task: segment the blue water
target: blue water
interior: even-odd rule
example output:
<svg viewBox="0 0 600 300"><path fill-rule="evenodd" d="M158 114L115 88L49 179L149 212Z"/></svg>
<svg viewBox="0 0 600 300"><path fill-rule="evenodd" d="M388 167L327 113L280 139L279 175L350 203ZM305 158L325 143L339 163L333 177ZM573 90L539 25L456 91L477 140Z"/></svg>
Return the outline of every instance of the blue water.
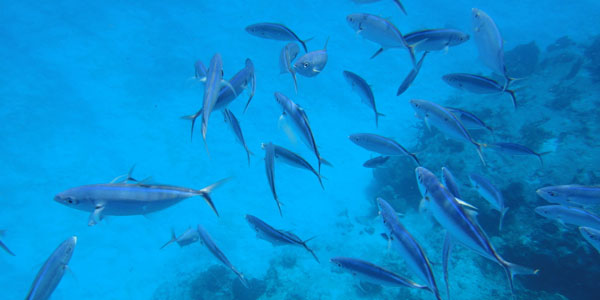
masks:
<svg viewBox="0 0 600 300"><path fill-rule="evenodd" d="M349 1L263 1L100 1L3 1L0 7L0 60L0 153L2 169L0 176L0 229L7 232L0 238L17 256L0 253L2 299L23 299L43 262L64 239L75 234L79 241L67 272L51 299L241 299L232 273L210 268L220 264L201 244L158 250L169 239L171 227L178 233L202 223L232 263L250 279L261 280L267 289L260 299L435 299L431 293L392 287L359 289L358 281L332 267L329 257L350 256L372 261L411 278L411 274L379 235L382 221L376 218L373 198L384 195L405 215L401 221L427 251L442 292L441 252L444 230L419 210L412 161L396 159L392 167L374 172L361 164L373 155L349 142L347 136L357 132L372 132L391 137L418 155L426 167L436 171L443 165L449 165L468 191L468 172L484 172L495 179L511 206L503 232L496 231L497 214L471 190L465 193L469 201L485 208L479 219L501 254L512 261L541 269L537 277L516 277L517 299L597 299L600 255L574 231L535 215L532 208L545 202L535 197L535 190L548 184L598 184L600 180L597 101L599 94L598 60L584 54L600 31L597 25L600 4L594 0L569 3L562 1L403 1L409 15L404 17L391 1L360 5ZM372 60L368 59L379 47L357 36L344 21L347 14L364 11L389 18L404 33L428 28L451 27L470 33L470 8L479 7L495 19L505 41L505 52L533 40L541 51L540 59L562 57L545 49L565 35L578 45L560 51L583 58L583 67L573 79L563 80L572 63L555 58L518 84L517 95L524 105L513 113L508 97L467 94L447 86L439 77L450 72L490 73L477 58L477 49L472 41L443 52L429 54L415 83L399 98L395 90L412 67L406 50L389 50ZM221 215L218 219L199 196L147 216L107 217L94 227L87 227L88 214L53 202L54 195L73 186L109 182L136 163L135 178L153 177L151 181L198 189L231 175L234 179L213 192L213 199ZM250 163L219 112L214 112L209 124L206 151L197 127L193 142L189 137L189 122L179 119L202 107L203 84L193 79L193 63L200 58L206 65L216 51L222 54L226 79L242 68L247 57L254 62L257 80L256 94L246 113L242 112L248 93L229 105L240 121L249 149L255 153ZM429 134L408 103L413 97L471 109L496 129L494 139L527 143L539 152L550 151L542 168L535 159L508 159L486 152L490 168L483 169L472 147ZM313 174L279 164L274 171L283 214L280 218L268 185L260 143L270 141L288 147L316 165L312 154L300 141L291 142L278 123L282 108L274 101L273 91L283 92L306 109L321 154L335 166L322 166L325 190L321 189ZM299 92L296 96L290 74L279 74L278 57L285 42L256 38L243 29L257 22L282 22L308 43L309 50L321 49L328 37L329 62L321 74L314 78L298 77ZM500 267L459 246L451 259L451 293L454 299L510 299L508 285ZM256 237L243 216L252 213L279 229L290 230L304 239L316 236L309 244L321 259L320 265L301 247L276 247ZM385 114L375 129L373 115L343 79L342 69L362 75L372 86L379 111ZM203 272L218 274L208 279Z"/></svg>

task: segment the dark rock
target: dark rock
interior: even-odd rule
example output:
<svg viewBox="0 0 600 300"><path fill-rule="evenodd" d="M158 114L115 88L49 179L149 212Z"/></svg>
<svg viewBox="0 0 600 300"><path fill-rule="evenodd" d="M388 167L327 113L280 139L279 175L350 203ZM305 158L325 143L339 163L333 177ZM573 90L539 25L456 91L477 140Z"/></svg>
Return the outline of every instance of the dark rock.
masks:
<svg viewBox="0 0 600 300"><path fill-rule="evenodd" d="M255 300L260 298L266 291L267 285L263 280L260 280L253 278L247 281L250 284L246 287L242 284L240 280L234 280L232 288L233 295L233 299L240 300Z"/></svg>
<svg viewBox="0 0 600 300"><path fill-rule="evenodd" d="M546 51L551 52L568 48L568 47L576 45L574 44L576 43L567 36L563 36L555 41L554 43L548 46L547 45Z"/></svg>
<svg viewBox="0 0 600 300"><path fill-rule="evenodd" d="M587 58L588 62L585 66L592 76L595 82L600 82L600 34L594 38L594 40L590 45L584 49L584 56Z"/></svg>
<svg viewBox="0 0 600 300"><path fill-rule="evenodd" d="M505 53L505 61L507 73L512 77L519 78L527 77L528 76L535 72L538 62L540 53L540 49L534 41L527 44L519 45L513 49Z"/></svg>

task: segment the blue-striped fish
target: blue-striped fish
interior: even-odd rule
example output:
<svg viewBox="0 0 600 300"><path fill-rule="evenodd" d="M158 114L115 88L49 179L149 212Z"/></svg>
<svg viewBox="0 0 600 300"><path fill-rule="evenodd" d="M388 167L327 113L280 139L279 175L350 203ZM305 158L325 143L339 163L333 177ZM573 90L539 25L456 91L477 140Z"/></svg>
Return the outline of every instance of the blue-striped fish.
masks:
<svg viewBox="0 0 600 300"><path fill-rule="evenodd" d="M363 166L367 168L378 168L382 166L389 160L390 156L377 156L377 157L367 160L364 164L363 162Z"/></svg>
<svg viewBox="0 0 600 300"><path fill-rule="evenodd" d="M589 227L594 228L600 230L600 217L586 210L574 207L568 207L560 205L548 205L546 206L540 206L535 208L535 212L544 217L554 220L558 221L561 225L571 225Z"/></svg>
<svg viewBox="0 0 600 300"><path fill-rule="evenodd" d="M297 85L296 72L292 66L292 62L296 57L300 51L297 43L290 42L283 48L280 54L279 62L280 68L280 74L286 73L290 73L293 79L296 93L298 92Z"/></svg>
<svg viewBox="0 0 600 300"><path fill-rule="evenodd" d="M309 52L298 58L293 65L294 70L299 74L306 77L314 77L320 74L326 66L328 59L327 48L328 38L323 49L318 50Z"/></svg>
<svg viewBox="0 0 600 300"><path fill-rule="evenodd" d="M224 81L222 78L223 72L223 64L221 56L219 53L216 53L211 60L209 67L207 71L205 82L205 87L203 101L203 105L202 124L201 128L203 140L206 141L206 137L209 117L214 107L219 95L220 89ZM230 84L227 85L233 90Z"/></svg>
<svg viewBox="0 0 600 300"><path fill-rule="evenodd" d="M407 13L403 5L400 0L393 0L393 1L401 10L406 16L407 14ZM368 3L372 3L382 1L380 0L353 0L353 2L360 4Z"/></svg>
<svg viewBox="0 0 600 300"><path fill-rule="evenodd" d="M291 232L276 229L266 223L260 219L252 215L246 215L246 220L250 225L256 232L258 237L271 243L275 246L282 245L293 245L300 246L307 250L315 259L319 264L320 262L313 250L309 248L306 243L314 238L310 238L306 240L301 240L298 236Z"/></svg>
<svg viewBox="0 0 600 300"><path fill-rule="evenodd" d="M200 225L198 225L197 230L202 242L213 255L227 267L234 272L241 282L245 287L249 287L249 285L243 274L236 269L231 263L221 250L217 246L208 232Z"/></svg>
<svg viewBox="0 0 600 300"><path fill-rule="evenodd" d="M572 185L564 185L550 186L538 189L536 193L545 200L552 203L556 203L571 206L595 206L600 205L600 186L587 186L571 184Z"/></svg>
<svg viewBox="0 0 600 300"><path fill-rule="evenodd" d="M422 65L424 59L428 52L425 52L422 56L420 60L418 62L415 68L411 69L411 70L399 87L396 95L398 96L405 92L413 82L418 74Z"/></svg>
<svg viewBox="0 0 600 300"><path fill-rule="evenodd" d="M505 215L509 208L505 206L504 201L502 194L489 180L482 176L477 174L471 174L469 177L472 185L477 191L492 207L494 209L500 212L499 229L500 231L502 228L503 220Z"/></svg>
<svg viewBox="0 0 600 300"><path fill-rule="evenodd" d="M536 156L540 160L540 164L543 166L542 156L550 152L538 153L527 147L519 144L513 143L501 142L495 143L487 144L486 147L496 151L510 155L516 156L531 155Z"/></svg>
<svg viewBox="0 0 600 300"><path fill-rule="evenodd" d="M244 139L244 138L239 122L235 116L229 109L225 108L223 111L225 122L229 124L236 137L240 143L244 148L247 154L248 163L250 164L250 155L254 155L253 154L248 148Z"/></svg>
<svg viewBox="0 0 600 300"><path fill-rule="evenodd" d="M371 88L369 84L363 78L356 74L352 72L348 71L343 71L343 75L346 80L351 86L353 91L357 93L360 97L363 103L370 107L373 111L375 115L376 127L378 127L378 116L384 116L384 114L378 112L376 106L374 96Z"/></svg>
<svg viewBox="0 0 600 300"><path fill-rule="evenodd" d="M286 41L296 41L300 43L307 53L306 41L301 40L294 32L284 25L276 23L258 23L256 24L250 25L245 28L247 32L255 36L267 39Z"/></svg>
<svg viewBox="0 0 600 300"><path fill-rule="evenodd" d="M507 93L510 95L514 109L517 109L517 104L515 92L506 88L502 85L493 79L478 75L465 73L451 73L443 76L442 79L449 85L455 88L478 94L494 94Z"/></svg>
<svg viewBox="0 0 600 300"><path fill-rule="evenodd" d="M409 152L401 145L395 141L389 138L374 134L370 133L356 133L349 136L350 140L357 145L367 150L375 152L383 155L390 156L408 156L412 158L417 165L421 165L415 154Z"/></svg>
<svg viewBox="0 0 600 300"><path fill-rule="evenodd" d="M600 253L600 230L588 227L579 227L579 230L582 236Z"/></svg>
<svg viewBox="0 0 600 300"><path fill-rule="evenodd" d="M4 249L7 253L13 256L15 256L15 255L1 240L0 242L0 248ZM0 230L0 236L3 236L4 234L4 230Z"/></svg>
<svg viewBox="0 0 600 300"><path fill-rule="evenodd" d="M539 270L533 270L505 261L496 251L490 242L486 234L478 223L472 212L468 210L456 200L456 199L438 179L433 173L422 167L417 167L415 171L419 188L423 197L423 201L422 205L430 212L440 225L446 229L453 241L456 241L471 249L480 255L493 261L501 265L505 271L510 285L511 294L514 294L513 276L517 274L536 274Z"/></svg>
<svg viewBox="0 0 600 300"><path fill-rule="evenodd" d="M438 300L442 300L439 292L430 263L424 251L419 244L409 232L404 228L399 219L396 212L388 202L381 198L377 198L377 203L379 208L379 212L389 235L389 239L406 263L409 269L421 280L428 286Z"/></svg>
<svg viewBox="0 0 600 300"><path fill-rule="evenodd" d="M420 285L391 271L366 261L354 258L344 257L335 257L330 259L330 261L339 267L349 272L354 276L361 280L380 285L396 287L406 287L427 290L431 290L426 286Z"/></svg>
<svg viewBox="0 0 600 300"><path fill-rule="evenodd" d="M413 45L415 51L438 51L443 50L447 51L449 47L456 46L469 40L469 35L461 31L453 29L427 29L406 34L404 37L406 41L409 45Z"/></svg>
<svg viewBox="0 0 600 300"><path fill-rule="evenodd" d="M457 108L446 107L446 109L458 117L466 129L470 130L481 129L486 129L493 133L493 129L487 125L480 119L477 116L470 112Z"/></svg>
<svg viewBox="0 0 600 300"><path fill-rule="evenodd" d="M275 158L282 162L294 167L307 170L314 174L318 179L321 186L324 190L324 188L321 175L303 158L299 155L283 147L273 144Z"/></svg>
<svg viewBox="0 0 600 300"><path fill-rule="evenodd" d="M37 274L26 298L26 300L44 300L49 299L61 280L67 268L69 262L73 254L77 241L77 237L74 236L67 239L60 244L48 258Z"/></svg>
<svg viewBox="0 0 600 300"><path fill-rule="evenodd" d="M491 17L481 10L473 7L472 12L472 29L474 33L473 37L478 50L480 60L489 68L496 73L505 77L505 81L504 88L508 87L511 79L507 74L504 58L503 43L504 41L495 23Z"/></svg>
<svg viewBox="0 0 600 300"><path fill-rule="evenodd" d="M281 205L278 198L275 187L274 169L275 149L275 145L270 142L268 143L264 143L260 146L265 152L265 169L268 182L273 196L279 210L280 216L282 216Z"/></svg>
<svg viewBox="0 0 600 300"><path fill-rule="evenodd" d="M178 237L176 235L174 231L175 230L171 230L171 239L163 245L160 249L162 249L174 242L175 242L181 247L183 247L194 243L198 241L200 237L198 231L195 229L190 227L183 233Z"/></svg>
<svg viewBox="0 0 600 300"><path fill-rule="evenodd" d="M444 185L451 193L455 198L462 199L459 189L458 185L453 175L449 169L445 167L442 167L442 182Z"/></svg>

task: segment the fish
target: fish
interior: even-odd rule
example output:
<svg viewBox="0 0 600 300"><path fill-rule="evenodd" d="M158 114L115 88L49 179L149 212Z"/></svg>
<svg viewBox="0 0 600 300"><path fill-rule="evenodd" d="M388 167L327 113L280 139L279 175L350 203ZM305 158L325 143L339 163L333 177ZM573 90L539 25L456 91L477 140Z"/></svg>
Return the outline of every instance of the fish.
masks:
<svg viewBox="0 0 600 300"><path fill-rule="evenodd" d="M406 263L409 269L421 280L426 283L430 290L438 300L442 300L439 292L430 263L423 249L416 240L404 227L400 221L396 212L390 204L382 198L378 197L376 200L379 208L379 213L387 230L390 240Z"/></svg>
<svg viewBox="0 0 600 300"><path fill-rule="evenodd" d="M347 22L356 33L364 38L380 45L380 49L376 53L371 56L371 60L385 50L391 48L400 48L407 49L409 52L413 66L416 66L416 61L413 47L407 43L403 36L396 26L389 21L385 19L375 15L364 13L357 13L355 14L351 14L346 17Z"/></svg>
<svg viewBox="0 0 600 300"><path fill-rule="evenodd" d="M412 158L417 165L421 165L418 159L415 154L408 151L401 145L392 139L375 134L369 133L357 133L349 135L349 138L352 142L361 147L367 150L372 151L378 153L382 155L391 156L408 156Z"/></svg>
<svg viewBox="0 0 600 300"><path fill-rule="evenodd" d="M301 246L311 254L315 259L319 264L320 262L313 250L308 247L306 243L315 237L302 241L298 236L291 232L276 229L271 226L257 217L247 214L245 217L250 226L256 231L258 238L265 240L271 243L275 246L282 245L290 245Z"/></svg>
<svg viewBox="0 0 600 300"><path fill-rule="evenodd" d="M539 189L535 192L542 198L551 203L556 203L571 206L595 206L600 205L600 186L589 186L571 184L567 185L548 186Z"/></svg>
<svg viewBox="0 0 600 300"><path fill-rule="evenodd" d="M49 299L56 288L59 284L67 268L73 254L77 241L77 236L72 236L61 243L48 258L37 274L27 295L25 300L44 300Z"/></svg>
<svg viewBox="0 0 600 300"><path fill-rule="evenodd" d="M183 200L191 197L200 196L204 199L218 217L219 215L210 194L215 188L230 180L230 178L226 178L201 189L194 189L169 185L140 184L122 183L94 184L75 187L59 193L54 197L54 201L74 209L91 212L87 226L93 226L105 216L120 216L145 215L165 209L178 203Z"/></svg>
<svg viewBox="0 0 600 300"><path fill-rule="evenodd" d="M363 166L367 168L376 168L380 167L386 163L390 157L391 156L377 156L377 157L367 160L364 164L363 162Z"/></svg>
<svg viewBox="0 0 600 300"><path fill-rule="evenodd" d="M579 231L586 241L588 241L600 254L600 230L588 227L579 227Z"/></svg>
<svg viewBox="0 0 600 300"><path fill-rule="evenodd" d="M261 148L265 150L265 168L268 182L273 196L279 210L280 216L282 216L281 205L276 192L274 174L275 145L270 142L268 143L262 143Z"/></svg>
<svg viewBox="0 0 600 300"><path fill-rule="evenodd" d="M398 96L405 92L413 82L418 74L422 65L424 59L428 52L425 52L417 64L415 68L411 69L411 70L399 87L396 95Z"/></svg>
<svg viewBox="0 0 600 300"><path fill-rule="evenodd" d="M297 85L296 73L292 65L292 61L296 58L300 50L297 44L298 43L290 42L283 48L280 54L279 65L280 63L280 74L286 73L290 73L293 79L296 93L298 92Z"/></svg>
<svg viewBox="0 0 600 300"><path fill-rule="evenodd" d="M586 210L574 207L568 207L561 205L548 205L544 206L540 206L535 208L535 212L540 215L549 219L558 221L562 226L571 225L589 227L600 230L600 217Z"/></svg>
<svg viewBox="0 0 600 300"><path fill-rule="evenodd" d="M324 187L322 181L322 176L303 158L299 155L283 147L273 144L274 150L274 155L276 159L278 159L287 164L294 167L307 170L314 174L318 179L321 186L324 190Z"/></svg>
<svg viewBox="0 0 600 300"><path fill-rule="evenodd" d="M327 50L328 38L323 49L318 50L309 52L300 57L296 61L293 65L294 70L299 74L306 77L314 77L320 74L325 67L327 63L328 59Z"/></svg>
<svg viewBox="0 0 600 300"><path fill-rule="evenodd" d="M371 88L369 84L363 78L356 74L352 72L348 71L343 71L343 75L346 80L351 86L353 91L357 93L360 97L363 103L370 107L373 111L375 115L376 127L378 127L378 116L386 116L383 114L378 112L376 106L374 96Z"/></svg>
<svg viewBox="0 0 600 300"><path fill-rule="evenodd" d="M237 72L228 82L233 88L233 90L226 86L221 88L217 99L212 110L221 110L225 108L234 100L250 85L251 87L250 95L245 106L244 111L246 111L254 95L255 91L256 83L254 71L254 65L250 59L246 59L244 68ZM180 118L192 121L191 132L191 136L193 139L193 134L195 121L199 116L203 115L203 107L198 112L192 115L187 115ZM204 67L204 71L200 71L201 75L206 73L206 69ZM195 64L199 64L203 67L202 61L199 61Z"/></svg>
<svg viewBox="0 0 600 300"><path fill-rule="evenodd" d="M500 212L499 231L502 229L503 220L505 215L509 208L505 206L504 199L501 192L486 178L480 175L476 174L471 174L469 177L472 185L477 191L492 207L494 209Z"/></svg>
<svg viewBox="0 0 600 300"><path fill-rule="evenodd" d="M457 46L468 41L470 37L469 35L459 30L442 28L443 29L427 29L409 33L403 36L409 45L413 45L414 49L418 52L423 51L427 52L434 51L439 51L443 50L447 51L449 47Z"/></svg>
<svg viewBox="0 0 600 300"><path fill-rule="evenodd" d="M275 91L274 95L276 100L282 107L283 111L281 119L285 117L289 119L297 135L299 135L304 144L315 154L318 162L318 171L320 175L321 164L332 165L321 157L317 146L314 137L308 118L303 108L281 93Z"/></svg>
<svg viewBox="0 0 600 300"><path fill-rule="evenodd" d="M447 111L448 110L460 119L460 120L465 127L470 130L479 129L486 129L491 132L493 132L493 129L487 125L480 119L472 113L458 108L446 107Z"/></svg>
<svg viewBox="0 0 600 300"><path fill-rule="evenodd" d="M529 148L525 146L514 143L502 142L492 143L485 146L489 148L496 151L515 156L520 155L518 156L527 155L532 155L537 156L540 162L541 166L543 166L543 161L542 156L551 152L538 153Z"/></svg>
<svg viewBox="0 0 600 300"><path fill-rule="evenodd" d="M504 41L498 28L492 18L483 11L474 7L472 10L472 22L473 38L478 49L479 57L483 64L498 74L504 76L505 80L504 88L507 88L512 79L507 75L504 57L503 43Z"/></svg>
<svg viewBox="0 0 600 300"><path fill-rule="evenodd" d="M223 81L222 77L223 71L223 65L221 55L218 53L216 53L211 60L207 73L203 101L202 127L201 127L203 139L206 143L206 136L209 117L218 98L219 92ZM233 88L229 83L229 87L233 90Z"/></svg>
<svg viewBox="0 0 600 300"><path fill-rule="evenodd" d="M238 140L243 146L247 154L248 164L250 164L250 156L254 154L249 150L244 139L244 138L239 122L235 116L229 109L225 108L224 110L223 108L223 113L225 120L225 122L229 124L232 130L236 136Z"/></svg>
<svg viewBox="0 0 600 300"><path fill-rule="evenodd" d="M461 73L451 73L443 76L442 79L449 85L455 88L478 94L494 94L507 93L510 95L514 109L517 109L517 102L515 92L506 88L495 80L482 76L473 74Z"/></svg>
<svg viewBox="0 0 600 300"><path fill-rule="evenodd" d="M480 159L485 167L486 164L482 152L482 145L474 140L458 118L447 109L435 103L429 101L413 99L409 101L415 111L417 116L423 119L428 128L431 126L435 127L443 133L446 137L470 143L475 146Z"/></svg>
<svg viewBox="0 0 600 300"><path fill-rule="evenodd" d="M218 247L208 232L200 225L197 226L197 231L202 241L202 242L211 253L237 276L242 284L247 288L249 287L249 284L242 273L235 268L225 255Z"/></svg>
<svg viewBox="0 0 600 300"><path fill-rule="evenodd" d="M462 199L458 186L455 179L453 175L449 169L445 167L442 167L442 182L444 186L448 189L455 198Z"/></svg>
<svg viewBox="0 0 600 300"><path fill-rule="evenodd" d="M4 249L6 252L12 256L16 256L1 240L0 243L0 248ZM5 231L4 230L0 230L0 236L3 236Z"/></svg>
<svg viewBox="0 0 600 300"><path fill-rule="evenodd" d="M371 3L378 2L382 0L353 0L353 2L360 4ZM407 14L407 13L403 5L400 0L393 0L393 1L401 10L406 16Z"/></svg>
<svg viewBox="0 0 600 300"><path fill-rule="evenodd" d="M163 245L160 249L162 249L174 242L175 242L181 247L183 247L194 243L198 241L200 237L198 232L197 230L190 227L182 234L178 237L176 237L174 230L171 230L171 239Z"/></svg>
<svg viewBox="0 0 600 300"><path fill-rule="evenodd" d="M301 40L294 32L284 25L276 23L256 23L258 24L253 24L246 27L245 30L252 35L262 38L267 39L287 41L296 41L300 43L304 49L305 52L308 52L305 42L308 40Z"/></svg>
<svg viewBox="0 0 600 300"><path fill-rule="evenodd" d="M407 278L401 276L391 271L366 261L354 258L346 257L335 257L330 259L330 261L339 267L349 272L354 276L358 277L358 279L372 283L386 286L416 288L416 289L429 290L429 287L418 284Z"/></svg>
<svg viewBox="0 0 600 300"><path fill-rule="evenodd" d="M472 211L468 210L462 205L457 200L439 180L432 172L422 167L417 167L415 171L420 192L423 197L422 204L431 214L443 228L447 229L447 233L453 242L459 242L476 253L497 263L502 266L507 276L509 282L511 293L514 299L514 290L513 279L514 275L519 274L533 275L538 273L539 271L511 263L503 259L496 251L483 230L477 221ZM447 264L446 260L443 264Z"/></svg>

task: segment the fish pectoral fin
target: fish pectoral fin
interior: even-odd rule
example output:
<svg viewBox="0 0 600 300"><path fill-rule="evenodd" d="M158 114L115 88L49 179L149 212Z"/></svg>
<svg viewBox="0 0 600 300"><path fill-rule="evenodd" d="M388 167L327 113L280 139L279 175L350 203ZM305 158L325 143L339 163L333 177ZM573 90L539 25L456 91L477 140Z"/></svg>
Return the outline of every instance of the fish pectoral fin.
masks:
<svg viewBox="0 0 600 300"><path fill-rule="evenodd" d="M278 122L278 127L282 129L287 136L291 143L295 145L296 143L297 145L297 139L292 129L288 123L287 122L283 114L282 114L279 119Z"/></svg>
<svg viewBox="0 0 600 300"><path fill-rule="evenodd" d="M238 95L234 88L233 87L228 81L224 80L222 80L221 83L221 85L227 86L234 94L236 98Z"/></svg>
<svg viewBox="0 0 600 300"><path fill-rule="evenodd" d="M462 200L455 197L455 199L462 207L475 212L475 214L477 214L478 208Z"/></svg>
<svg viewBox="0 0 600 300"><path fill-rule="evenodd" d="M88 226L93 226L97 224L101 219L102 221L102 211L104 210L105 206L103 205L97 205L92 213L90 214L88 222Z"/></svg>

